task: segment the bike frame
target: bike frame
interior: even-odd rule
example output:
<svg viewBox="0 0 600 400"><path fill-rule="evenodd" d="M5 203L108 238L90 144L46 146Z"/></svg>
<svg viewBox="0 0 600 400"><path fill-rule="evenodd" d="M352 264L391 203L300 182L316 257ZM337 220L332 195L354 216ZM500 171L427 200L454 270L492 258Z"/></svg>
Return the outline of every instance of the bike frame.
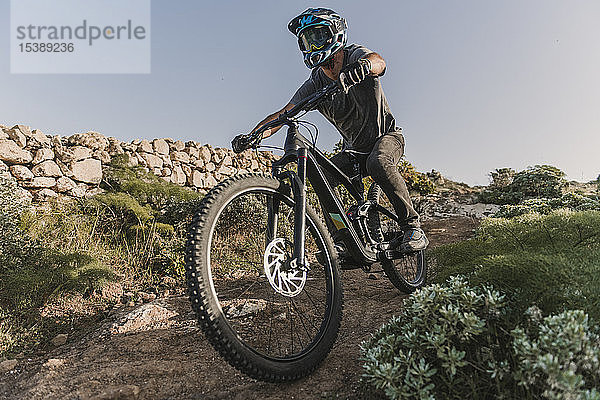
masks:
<svg viewBox="0 0 600 400"><path fill-rule="evenodd" d="M377 254L369 243L364 244L354 226L346 214L344 208L326 177L324 171L326 171L345 187L359 205L366 203L364 196L354 185L349 177L345 174L320 151L298 132L297 124L293 121L289 121L284 156L279 160L272 163L272 174L280 180L289 180L293 195L295 216L294 225L294 253L291 268L305 268L304 251L306 207L306 195L307 179L313 187L323 209L325 218L329 218L331 223L326 224L336 228L336 236L345 243L349 253L355 261L361 264L371 264L377 260ZM274 199L269 206L273 212L268 214L268 239L273 240L276 236L278 201ZM296 162L298 171L284 170L285 165Z"/></svg>

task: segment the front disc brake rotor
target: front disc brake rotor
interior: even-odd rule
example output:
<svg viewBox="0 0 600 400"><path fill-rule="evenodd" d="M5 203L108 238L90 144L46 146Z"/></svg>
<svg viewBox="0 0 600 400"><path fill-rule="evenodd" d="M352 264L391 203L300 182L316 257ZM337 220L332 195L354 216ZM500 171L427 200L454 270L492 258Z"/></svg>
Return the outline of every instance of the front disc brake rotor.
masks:
<svg viewBox="0 0 600 400"><path fill-rule="evenodd" d="M307 277L306 271L289 267L292 256L291 245L288 241L283 238L277 238L270 242L265 251L264 256L264 270L270 284L275 291L280 294L287 297L295 297L303 290Z"/></svg>

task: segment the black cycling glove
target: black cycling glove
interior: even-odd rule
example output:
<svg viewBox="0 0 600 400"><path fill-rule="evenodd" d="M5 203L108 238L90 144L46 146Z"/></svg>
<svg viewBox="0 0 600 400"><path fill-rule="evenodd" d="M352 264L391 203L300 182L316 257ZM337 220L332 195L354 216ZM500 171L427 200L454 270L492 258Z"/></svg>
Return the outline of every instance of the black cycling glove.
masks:
<svg viewBox="0 0 600 400"><path fill-rule="evenodd" d="M232 141L232 148L235 153L240 153L249 148L250 139L248 135L244 134L240 134L235 137Z"/></svg>
<svg viewBox="0 0 600 400"><path fill-rule="evenodd" d="M367 59L361 59L345 67L340 74L339 78L342 89L347 92L349 88L359 83L365 79L371 72L371 62Z"/></svg>

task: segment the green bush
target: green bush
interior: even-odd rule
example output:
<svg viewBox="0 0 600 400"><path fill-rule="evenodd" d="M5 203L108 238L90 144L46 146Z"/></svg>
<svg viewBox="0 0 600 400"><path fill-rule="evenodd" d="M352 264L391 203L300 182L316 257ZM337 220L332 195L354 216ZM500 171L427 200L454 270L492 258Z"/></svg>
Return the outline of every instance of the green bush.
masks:
<svg viewBox="0 0 600 400"><path fill-rule="evenodd" d="M600 318L600 263L600 215L599 211L579 211L558 210L545 215L531 213L510 219L492 218L483 221L474 238L465 241L436 248L431 251L434 277L435 282L443 282L450 276L464 273L473 284L489 283L511 295L517 315L534 303L546 313L555 312L565 309L583 309L596 319Z"/></svg>
<svg viewBox="0 0 600 400"><path fill-rule="evenodd" d="M600 337L595 329L591 328L586 314L580 310L562 312L542 319L540 310L535 307L528 309L526 323L511 331L514 366L512 377L524 392L535 398L560 399L600 399Z"/></svg>
<svg viewBox="0 0 600 400"><path fill-rule="evenodd" d="M127 156L114 157L107 169L101 187L107 191L95 196L84 206L84 213L99 216L99 230L110 233L106 239L121 248L130 268L147 279L153 280L154 274L181 277L184 270L183 250L185 239L187 223L202 198L201 194L166 181L138 167L128 166Z"/></svg>
<svg viewBox="0 0 600 400"><path fill-rule="evenodd" d="M25 198L18 195L20 189L15 181L0 177L0 271L10 269L27 255L30 244L23 232L21 225L21 215L27 211L30 204Z"/></svg>
<svg viewBox="0 0 600 400"><path fill-rule="evenodd" d="M549 165L535 165L517 173L513 170L508 168L498 169L491 173L492 181L488 187L480 193L480 201L486 203L501 204L518 204L524 200L535 198L554 198L562 196L562 191L566 184L565 175L560 169Z"/></svg>
<svg viewBox="0 0 600 400"><path fill-rule="evenodd" d="M406 183L408 189L411 191L417 192L422 195L433 193L435 189L434 185L427 175L423 173L417 171L411 163L405 160L402 160L399 165L399 169Z"/></svg>
<svg viewBox="0 0 600 400"><path fill-rule="evenodd" d="M510 218L533 212L542 214L546 214L558 209L568 209L574 211L595 210L600 212L600 198L597 196L590 196L574 193L567 193L558 198L538 198L525 200L517 205L502 205L499 210L492 217L505 218Z"/></svg>
<svg viewBox="0 0 600 400"><path fill-rule="evenodd" d="M48 332L40 331L40 326L45 324L41 311L48 303L67 293L90 293L99 288L108 280L114 279L114 274L111 269L97 260L86 251L75 251L61 246L53 247L31 235L29 222L36 218L29 208L29 204L21 198L15 182L0 178L0 267L0 355L28 347L33 343L39 343Z"/></svg>
<svg viewBox="0 0 600 400"><path fill-rule="evenodd" d="M367 341L361 345L366 380L392 399L480 399L498 398L600 399L597 388L600 383L600 338L589 327L586 315L580 311L569 311L542 319L539 310L529 309L523 325L516 325L510 318L510 304L505 296L489 287L471 286L462 278L454 277L444 284L436 284L423 288L406 299L399 315L383 326Z"/></svg>

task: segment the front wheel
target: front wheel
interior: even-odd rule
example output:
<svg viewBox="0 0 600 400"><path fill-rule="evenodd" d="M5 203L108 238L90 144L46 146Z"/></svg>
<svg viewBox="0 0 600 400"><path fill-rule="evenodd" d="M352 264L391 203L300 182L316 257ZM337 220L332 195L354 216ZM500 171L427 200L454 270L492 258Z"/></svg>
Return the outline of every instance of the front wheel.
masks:
<svg viewBox="0 0 600 400"><path fill-rule="evenodd" d="M425 250L408 253L397 259L382 261L382 268L394 286L402 292L408 294L412 293L425 284L427 272L427 267L425 254ZM368 216L368 224L370 232L375 241L382 242L391 240L402 231L397 222L372 208ZM367 199L389 210L393 210L392 206L387 197L379 185L373 183L369 189Z"/></svg>
<svg viewBox="0 0 600 400"><path fill-rule="evenodd" d="M232 366L254 378L274 382L295 380L312 372L330 351L338 333L342 310L342 291L334 244L324 224L315 211L307 205L306 216L305 258L309 265L309 270L294 267L291 261L293 250L294 202L281 182L269 176L257 174L245 174L228 179L209 192L201 204L190 227L186 251L186 271L189 293L193 308L209 341Z"/></svg>

